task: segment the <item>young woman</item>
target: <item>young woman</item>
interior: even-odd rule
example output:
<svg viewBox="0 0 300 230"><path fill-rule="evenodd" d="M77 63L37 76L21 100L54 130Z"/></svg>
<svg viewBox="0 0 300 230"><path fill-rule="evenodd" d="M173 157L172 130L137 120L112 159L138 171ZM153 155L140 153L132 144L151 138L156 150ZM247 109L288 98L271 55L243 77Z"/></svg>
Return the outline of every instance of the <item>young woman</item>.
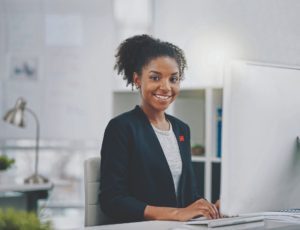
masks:
<svg viewBox="0 0 300 230"><path fill-rule="evenodd" d="M178 95L186 64L185 56L182 50L173 44L155 39L147 35L140 35L129 38L120 44L117 51L115 69L124 76L124 80L139 90L142 102L132 110L122 114L112 119L106 128L101 151L100 205L104 213L115 220L124 222L146 220L172 220L185 221L198 216L204 216L208 218L219 218L217 207L199 196L195 183L191 161L190 132L188 125L176 118L165 113L165 111Z"/></svg>

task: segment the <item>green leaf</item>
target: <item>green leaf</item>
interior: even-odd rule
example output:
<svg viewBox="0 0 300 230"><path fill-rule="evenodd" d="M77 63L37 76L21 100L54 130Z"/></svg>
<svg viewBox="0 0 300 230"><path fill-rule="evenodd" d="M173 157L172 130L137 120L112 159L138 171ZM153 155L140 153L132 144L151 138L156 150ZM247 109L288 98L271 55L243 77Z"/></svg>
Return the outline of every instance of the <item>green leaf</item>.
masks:
<svg viewBox="0 0 300 230"><path fill-rule="evenodd" d="M36 215L37 214L29 212L23 211L18 211L11 208L5 210L1 209L0 210L0 230L51 230L52 228L51 222L42 223Z"/></svg>
<svg viewBox="0 0 300 230"><path fill-rule="evenodd" d="M5 170L9 168L15 163L15 159L7 157L6 155L0 155L0 170Z"/></svg>

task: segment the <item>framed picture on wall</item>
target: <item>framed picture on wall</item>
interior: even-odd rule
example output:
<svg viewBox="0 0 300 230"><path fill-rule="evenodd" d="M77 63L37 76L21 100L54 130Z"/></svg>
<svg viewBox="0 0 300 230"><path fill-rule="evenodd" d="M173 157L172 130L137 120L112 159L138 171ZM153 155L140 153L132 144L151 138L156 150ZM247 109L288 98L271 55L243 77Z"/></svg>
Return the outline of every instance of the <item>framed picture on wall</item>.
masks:
<svg viewBox="0 0 300 230"><path fill-rule="evenodd" d="M10 67L9 65L10 71L9 78L13 80L37 80L38 78L38 58L36 57L26 57L18 56L14 56L10 58Z"/></svg>

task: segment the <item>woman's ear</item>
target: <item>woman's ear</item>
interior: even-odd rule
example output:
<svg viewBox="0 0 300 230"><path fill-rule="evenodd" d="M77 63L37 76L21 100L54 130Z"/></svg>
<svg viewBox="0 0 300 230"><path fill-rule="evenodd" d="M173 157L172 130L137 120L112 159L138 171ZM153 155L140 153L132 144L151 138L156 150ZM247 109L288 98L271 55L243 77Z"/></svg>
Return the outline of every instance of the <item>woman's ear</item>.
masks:
<svg viewBox="0 0 300 230"><path fill-rule="evenodd" d="M137 73L135 72L134 71L133 77L133 81L137 89L139 89L141 86L141 80Z"/></svg>

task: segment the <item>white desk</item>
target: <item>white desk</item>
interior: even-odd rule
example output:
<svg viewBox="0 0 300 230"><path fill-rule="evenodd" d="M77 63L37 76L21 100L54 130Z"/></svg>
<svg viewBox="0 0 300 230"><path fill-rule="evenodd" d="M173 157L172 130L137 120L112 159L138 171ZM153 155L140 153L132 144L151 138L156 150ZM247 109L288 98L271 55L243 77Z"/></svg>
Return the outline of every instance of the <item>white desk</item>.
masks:
<svg viewBox="0 0 300 230"><path fill-rule="evenodd" d="M25 209L28 211L32 211L36 212L37 210L37 206L39 198L40 199L46 199L48 196L48 191L52 189L54 184L50 183L46 183L44 184L0 184L0 205L4 207L14 206L18 208Z"/></svg>
<svg viewBox="0 0 300 230"><path fill-rule="evenodd" d="M36 191L49 190L53 188L53 184L51 183L46 183L44 184L0 184L0 192L25 192Z"/></svg>
<svg viewBox="0 0 300 230"><path fill-rule="evenodd" d="M204 226L194 225L186 225L182 222L170 221L142 221L144 222L139 222L122 224L106 225L101 226L87 227L83 229L88 230L142 230L195 230L214 229L212 228L208 228ZM232 226L213 228L216 230L232 230L251 229L253 230L270 229L300 230L300 225L295 225L283 223L272 221L261 222L253 223Z"/></svg>

